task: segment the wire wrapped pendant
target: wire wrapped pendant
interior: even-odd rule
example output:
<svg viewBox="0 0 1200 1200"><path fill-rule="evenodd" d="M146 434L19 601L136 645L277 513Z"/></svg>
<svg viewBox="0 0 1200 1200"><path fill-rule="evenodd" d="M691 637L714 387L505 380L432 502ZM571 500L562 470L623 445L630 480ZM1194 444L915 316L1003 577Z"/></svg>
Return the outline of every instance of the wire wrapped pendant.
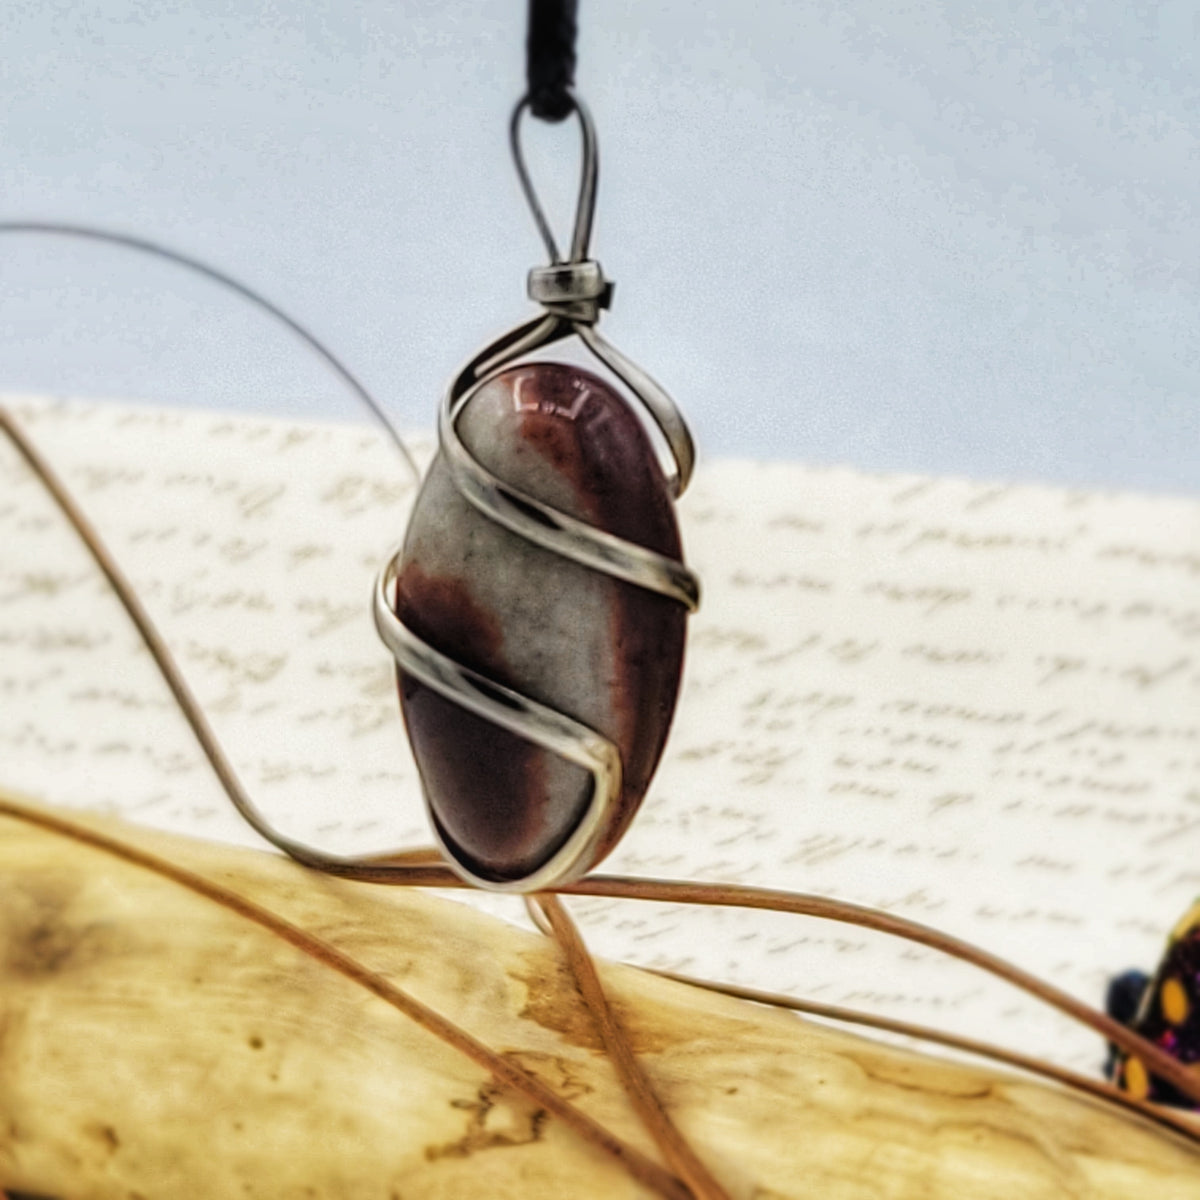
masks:
<svg viewBox="0 0 1200 1200"><path fill-rule="evenodd" d="M583 136L583 171L571 256L561 258L523 163L518 130L529 100L518 103L511 122L513 158L552 263L529 273L529 294L545 312L486 347L453 381L439 409L439 450L418 495L403 546L380 572L375 595L375 625L397 662L402 707L435 833L453 866L473 883L497 890L533 891L579 877L612 849L641 803L664 746L680 683L686 614L698 605L699 584L683 562L673 504L688 482L695 454L685 423L666 392L597 333L594 326L613 291L597 262L587 257L597 178L596 138L587 110L571 97ZM650 418L649 429L620 388L577 366L527 359L531 353L570 335L577 336Z"/></svg>

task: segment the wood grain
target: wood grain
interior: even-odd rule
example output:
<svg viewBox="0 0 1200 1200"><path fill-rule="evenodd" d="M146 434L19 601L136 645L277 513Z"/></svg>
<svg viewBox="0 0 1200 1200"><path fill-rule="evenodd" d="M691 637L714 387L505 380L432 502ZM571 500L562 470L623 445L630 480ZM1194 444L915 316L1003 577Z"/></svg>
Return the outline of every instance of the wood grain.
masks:
<svg viewBox="0 0 1200 1200"><path fill-rule="evenodd" d="M494 1197L651 1196L620 1164L381 1000L238 914L145 869L9 817L0 826L0 1185L48 1196L112 1198L181 1196L444 1198L485 1193ZM733 1197L923 1198L1200 1197L1200 1150L1149 1123L1023 1078L924 1057L623 967L601 964L601 979L648 1075L684 1133ZM467 1030L650 1158L656 1152L633 1116L577 994L551 943L444 899L413 891L387 891L316 876L278 857L157 834L97 818L73 818L202 875L319 936Z"/></svg>

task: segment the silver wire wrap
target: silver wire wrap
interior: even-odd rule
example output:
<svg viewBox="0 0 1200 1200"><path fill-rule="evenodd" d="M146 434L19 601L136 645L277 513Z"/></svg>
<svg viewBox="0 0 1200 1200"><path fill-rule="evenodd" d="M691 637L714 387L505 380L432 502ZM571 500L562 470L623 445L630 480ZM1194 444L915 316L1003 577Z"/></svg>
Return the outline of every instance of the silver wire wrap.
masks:
<svg viewBox="0 0 1200 1200"><path fill-rule="evenodd" d="M528 95L516 104L510 123L510 142L518 177L551 261L529 272L528 293L544 313L501 336L472 359L455 377L439 405L438 447L462 496L483 515L531 542L599 572L671 598L694 612L699 602L699 580L683 563L608 533L540 501L494 476L472 455L457 433L457 420L479 390L511 364L572 334L615 375L649 415L664 444L654 447L672 496L678 499L690 481L695 459L694 444L681 413L659 384L597 333L595 326L613 291L598 262L587 257L596 200L598 157L594 127L585 105L573 93L570 98L581 129L583 148L580 187L570 257L563 260L529 176L520 144L520 121L531 105ZM377 632L402 670L456 704L526 740L583 767L592 776L592 798L583 817L562 848L532 874L509 882L480 877L459 860L433 820L432 825L450 864L471 883L490 890L530 892L562 884L585 873L622 789L620 753L612 740L548 706L491 681L451 659L415 636L399 619L393 608L402 549L397 549L377 577L372 605Z"/></svg>

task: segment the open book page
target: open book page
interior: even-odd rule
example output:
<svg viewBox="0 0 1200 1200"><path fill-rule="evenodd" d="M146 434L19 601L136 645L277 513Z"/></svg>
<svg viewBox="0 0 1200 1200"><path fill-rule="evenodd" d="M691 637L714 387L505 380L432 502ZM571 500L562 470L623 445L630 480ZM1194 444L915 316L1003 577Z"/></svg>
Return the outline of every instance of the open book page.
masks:
<svg viewBox="0 0 1200 1200"><path fill-rule="evenodd" d="M702 466L680 509L688 555L706 591L692 623L684 690L668 752L639 818L604 869L669 877L762 883L878 905L971 939L1097 1003L1113 971L1153 963L1167 930L1200 889L1200 502L716 460ZM14 400L10 403L74 492L144 597L251 792L281 828L337 852L428 843L417 780L402 734L391 661L373 635L368 603L374 572L400 537L415 487L393 449L373 431L111 405ZM0 444L0 781L51 803L112 809L138 822L251 845L123 612L61 516L10 447ZM582 900L573 905L597 953L853 1005L1000 1040L1091 1070L1102 1056L1097 1040L1004 986L922 949L813 919ZM475 901L518 920L519 902L495 897Z"/></svg>

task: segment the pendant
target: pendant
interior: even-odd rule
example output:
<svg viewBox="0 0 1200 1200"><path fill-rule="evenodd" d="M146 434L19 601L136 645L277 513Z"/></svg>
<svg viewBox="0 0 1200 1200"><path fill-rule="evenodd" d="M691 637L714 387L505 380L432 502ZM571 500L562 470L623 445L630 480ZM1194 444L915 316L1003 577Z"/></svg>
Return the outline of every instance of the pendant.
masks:
<svg viewBox="0 0 1200 1200"><path fill-rule="evenodd" d="M690 477L695 452L684 421L665 391L596 332L595 325L613 292L598 263L587 257L597 178L595 135L585 107L572 98L583 137L583 171L571 256L562 260L533 189L520 151L519 126L528 102L518 104L511 122L513 159L552 263L529 273L529 294L545 312L489 345L456 377L439 408L439 450L418 494L403 545L380 574L375 590L375 626L397 662L401 706L435 834L453 867L471 882L493 890L534 891L578 878L614 848L642 801L665 744L680 683L687 613L698 605L699 583L683 562L673 504ZM574 335L613 376L615 383L574 365L529 359L533 351Z"/></svg>

